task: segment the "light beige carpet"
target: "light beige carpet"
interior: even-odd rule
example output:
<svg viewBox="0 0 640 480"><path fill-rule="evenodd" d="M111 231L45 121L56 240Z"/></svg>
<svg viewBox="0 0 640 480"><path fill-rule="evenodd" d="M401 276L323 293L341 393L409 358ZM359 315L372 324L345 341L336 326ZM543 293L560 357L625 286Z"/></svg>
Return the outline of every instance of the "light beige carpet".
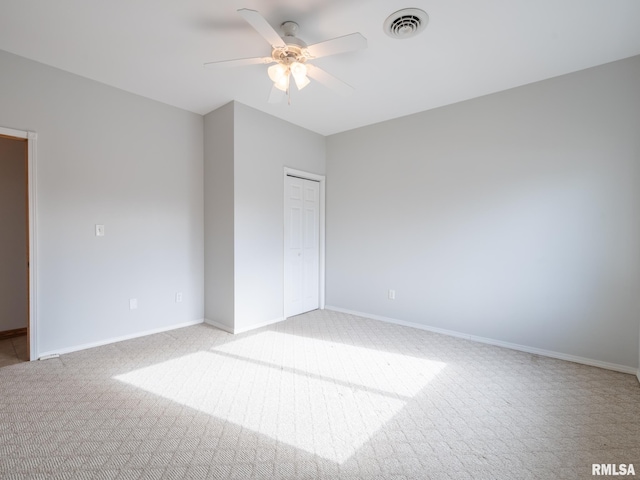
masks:
<svg viewBox="0 0 640 480"><path fill-rule="evenodd" d="M185 478L284 479L581 479L592 478L592 463L633 464L640 478L640 386L633 376L523 353L329 311L317 311L263 329L235 336L201 325L69 354L50 360L0 367L0 479L181 479Z"/></svg>

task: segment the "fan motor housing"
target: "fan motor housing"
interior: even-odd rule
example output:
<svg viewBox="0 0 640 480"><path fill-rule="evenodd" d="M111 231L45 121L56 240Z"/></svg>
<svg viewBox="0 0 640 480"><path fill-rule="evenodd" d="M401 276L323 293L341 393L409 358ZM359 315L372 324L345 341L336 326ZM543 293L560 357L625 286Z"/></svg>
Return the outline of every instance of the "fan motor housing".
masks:
<svg viewBox="0 0 640 480"><path fill-rule="evenodd" d="M283 34L282 38L286 46L282 48L275 48L272 52L272 57L275 61L285 65L289 65L295 62L302 63L306 62L308 55L306 51L307 44L296 36L299 29L298 23L291 21L284 21L280 27Z"/></svg>
<svg viewBox="0 0 640 480"><path fill-rule="evenodd" d="M282 48L275 48L272 53L272 57L276 62L284 64L289 65L295 62L303 63L307 61L308 55L306 54L305 47L301 47L297 45L286 42L286 46ZM283 38L287 41L287 36Z"/></svg>

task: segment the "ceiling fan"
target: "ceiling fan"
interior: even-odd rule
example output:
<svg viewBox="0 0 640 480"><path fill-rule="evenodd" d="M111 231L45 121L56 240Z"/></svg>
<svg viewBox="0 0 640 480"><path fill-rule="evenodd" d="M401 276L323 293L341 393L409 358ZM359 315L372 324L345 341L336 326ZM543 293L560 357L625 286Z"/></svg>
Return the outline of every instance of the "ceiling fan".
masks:
<svg viewBox="0 0 640 480"><path fill-rule="evenodd" d="M247 9L239 9L238 13L271 45L272 51L270 57L257 57L228 60L205 63L204 67L232 67L259 64L274 64L267 69L268 76L274 83L269 99L269 103L275 103L282 100L285 95L290 97L290 80L292 76L298 91L310 84L310 78L344 95L348 95L354 88L326 72L322 69L308 62L309 60L367 48L367 39L359 33L354 33L314 44L308 45L296 36L299 28L297 23L290 21L286 21L281 24L282 38L276 31L258 11Z"/></svg>

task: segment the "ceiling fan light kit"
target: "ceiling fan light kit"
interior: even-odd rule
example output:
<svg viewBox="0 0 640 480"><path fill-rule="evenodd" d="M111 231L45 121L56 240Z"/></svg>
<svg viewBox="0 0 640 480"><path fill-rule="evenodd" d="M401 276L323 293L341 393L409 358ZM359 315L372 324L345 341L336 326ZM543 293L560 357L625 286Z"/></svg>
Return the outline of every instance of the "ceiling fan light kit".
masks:
<svg viewBox="0 0 640 480"><path fill-rule="evenodd" d="M285 42L283 47L273 47L272 58L277 63L268 68L268 76L274 83L275 87L284 92L288 92L290 83L290 77L293 76L297 89L301 90L311 82L307 76L307 68L304 64L309 56L306 43L294 36L300 27L294 22L288 21L281 24L281 29L285 36L281 39Z"/></svg>
<svg viewBox="0 0 640 480"><path fill-rule="evenodd" d="M326 86L343 94L347 94L353 91L352 87L314 65L306 64L308 60L361 49L367 47L367 40L359 33L355 33L317 43L309 46L296 36L299 29L298 24L292 21L285 21L280 26L283 36L279 35L259 12L242 8L238 12L272 47L271 57L257 57L204 63L208 67L242 66L247 65L276 63L267 68L267 73L274 85L269 99L271 103L281 100L279 96L272 93L277 90L290 94L290 78L292 77L298 90L305 88L313 79Z"/></svg>

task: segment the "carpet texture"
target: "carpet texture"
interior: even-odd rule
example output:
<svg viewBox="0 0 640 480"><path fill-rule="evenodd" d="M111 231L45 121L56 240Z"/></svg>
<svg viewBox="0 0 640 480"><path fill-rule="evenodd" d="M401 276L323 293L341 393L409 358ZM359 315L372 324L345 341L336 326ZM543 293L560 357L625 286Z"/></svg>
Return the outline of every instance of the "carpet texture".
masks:
<svg viewBox="0 0 640 480"><path fill-rule="evenodd" d="M592 476L592 464L633 464L640 479L640 386L634 376L542 357L330 311L315 311L257 331L234 336L203 324L61 356L57 359L0 367L0 479L343 479L567 479L608 478Z"/></svg>

